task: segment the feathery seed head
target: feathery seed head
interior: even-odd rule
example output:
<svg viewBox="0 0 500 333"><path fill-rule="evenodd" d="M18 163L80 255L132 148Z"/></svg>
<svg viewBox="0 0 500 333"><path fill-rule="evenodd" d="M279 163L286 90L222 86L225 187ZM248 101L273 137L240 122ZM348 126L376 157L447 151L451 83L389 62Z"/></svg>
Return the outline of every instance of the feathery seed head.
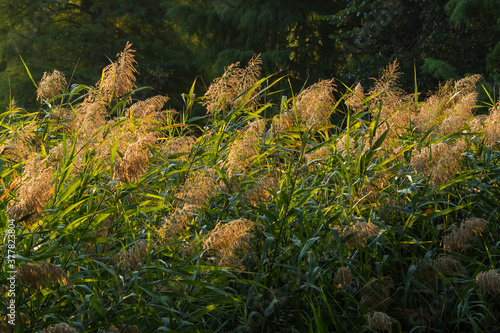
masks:
<svg viewBox="0 0 500 333"><path fill-rule="evenodd" d="M338 288L342 288L343 286L351 284L351 283L353 279L353 275L349 267L340 267L337 271L334 276L334 284L338 286Z"/></svg>
<svg viewBox="0 0 500 333"><path fill-rule="evenodd" d="M156 230L157 234L162 240L171 241L176 241L180 237L184 236L187 229L188 229L195 212L199 209L199 206L189 204L185 204L181 209L176 209L173 214L169 217L163 219L163 223L160 228Z"/></svg>
<svg viewBox="0 0 500 333"><path fill-rule="evenodd" d="M485 293L500 294L500 274L497 270L493 270L479 272L476 277L476 282L482 291Z"/></svg>
<svg viewBox="0 0 500 333"><path fill-rule="evenodd" d="M366 239L371 236L378 234L380 230L377 226L370 222L359 221L346 226L342 231L342 237L350 237L345 244L346 246L351 247L358 247L366 245ZM351 238L350 236L354 234Z"/></svg>
<svg viewBox="0 0 500 333"><path fill-rule="evenodd" d="M35 264L27 263L23 266L18 268L16 273L16 277L22 284L30 286L31 288L40 290L52 284L73 286L69 278L61 268L53 264L46 262L40 262Z"/></svg>
<svg viewBox="0 0 500 333"><path fill-rule="evenodd" d="M64 74L54 69L54 71L50 74L45 71L38 85L37 94L37 99L41 101L44 100L49 100L58 95L63 93L65 91L67 84Z"/></svg>
<svg viewBox="0 0 500 333"><path fill-rule="evenodd" d="M363 88L359 82L354 89L353 92L348 92L346 95L345 102L353 111L358 112L362 110L366 107L364 101L366 97L364 93Z"/></svg>
<svg viewBox="0 0 500 333"><path fill-rule="evenodd" d="M251 159L259 153L260 139L264 129L265 123L265 119L260 119L249 123L232 144L225 164L227 168L227 174L231 177L240 172L244 172L251 164Z"/></svg>
<svg viewBox="0 0 500 333"><path fill-rule="evenodd" d="M164 156L167 157L173 154L186 154L182 156L181 155L180 159L185 159L188 157L185 155L189 154L197 139L192 136L186 136L184 137L170 138L165 141L163 151Z"/></svg>
<svg viewBox="0 0 500 333"><path fill-rule="evenodd" d="M247 191L243 195L246 202L252 205L257 205L258 203L267 202L271 201L273 197L271 193L278 185L278 181L273 177L265 177L267 178L262 178L255 184L254 188Z"/></svg>
<svg viewBox="0 0 500 333"><path fill-rule="evenodd" d="M98 90L102 101L109 103L113 98L117 98L131 92L135 87L135 74L138 73L134 66L135 62L134 55L135 50L131 49L132 43L131 45L128 41L123 51L117 55L117 61L105 67L100 81L95 84Z"/></svg>
<svg viewBox="0 0 500 333"><path fill-rule="evenodd" d="M262 62L259 55L253 57L249 62L247 67L243 69L239 67L239 62L233 64L226 68L224 74L212 83L205 94L205 98L202 103L207 109L209 113L217 112L234 108L238 104L242 102L245 103L255 96L255 92L252 92L250 95L246 94L242 95L244 92L258 82L260 75Z"/></svg>
<svg viewBox="0 0 500 333"><path fill-rule="evenodd" d="M308 130L314 132L327 122L332 108L335 102L333 95L333 92L337 90L332 80L323 80L303 90L297 97L295 105L300 123L305 124Z"/></svg>
<svg viewBox="0 0 500 333"><path fill-rule="evenodd" d="M372 308L377 307L377 309L385 310L389 303L390 291L394 287L394 283L392 278L387 276L380 279L372 278L367 284L357 291L357 295L360 299L360 303L367 308Z"/></svg>
<svg viewBox="0 0 500 333"><path fill-rule="evenodd" d="M368 326L373 330L374 330L378 332L387 332L392 333L392 326L390 318L386 313L378 311L373 311L366 315L366 318Z"/></svg>
<svg viewBox="0 0 500 333"><path fill-rule="evenodd" d="M121 161L115 162L113 179L121 179L129 183L137 182L141 176L146 172L149 160L147 148L153 144L157 140L152 133L139 138L136 142L129 144L125 152Z"/></svg>
<svg viewBox="0 0 500 333"><path fill-rule="evenodd" d="M148 253L147 252L147 240L143 239L139 240L126 250L126 252L121 251L118 257L119 263L123 266L132 270L136 270L142 266L145 265Z"/></svg>
<svg viewBox="0 0 500 333"><path fill-rule="evenodd" d="M199 169L201 170L191 171L189 174L181 190L177 195L177 198L181 199L184 204L189 204L201 208L215 193L216 182L215 178L216 171L213 169Z"/></svg>
<svg viewBox="0 0 500 333"><path fill-rule="evenodd" d="M242 267L242 262L244 258L248 253L250 249L250 240L252 237L251 231L256 226L255 222L242 218L227 223L219 222L209 236L203 242L203 248L213 250L216 256L215 263L219 266Z"/></svg>
<svg viewBox="0 0 500 333"><path fill-rule="evenodd" d="M485 219L473 217L465 220L460 223L460 225L456 224L451 225L447 230L447 234L443 237L442 242L443 247L448 250L455 251L461 250L464 246L469 244L474 241L476 237L481 235L489 222Z"/></svg>

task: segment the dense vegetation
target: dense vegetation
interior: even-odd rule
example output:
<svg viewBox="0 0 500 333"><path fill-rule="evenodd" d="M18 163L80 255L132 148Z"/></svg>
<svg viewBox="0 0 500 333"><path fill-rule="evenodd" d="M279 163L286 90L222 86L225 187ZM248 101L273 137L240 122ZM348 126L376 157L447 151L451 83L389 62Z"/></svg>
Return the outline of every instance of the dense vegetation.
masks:
<svg viewBox="0 0 500 333"><path fill-rule="evenodd" d="M499 105L489 102L479 116L477 101L479 75L443 83L433 94L423 99L416 88L410 95L400 89L398 63L390 63L368 89L331 80L320 80L298 92L280 89L287 76L261 76L261 57L253 56L246 66L233 64L196 98L196 81L183 96L185 108L178 111L168 108L168 97L160 95L137 101L135 54L129 43L116 60L104 68L96 85L70 85L61 71L46 72L38 83L36 96L43 107L36 113L11 104L8 111L1 114L1 190L0 231L7 236L9 220L15 220L16 248L16 327L6 323L9 302L0 302L1 331L34 332L341 332L382 331L424 332L428 331L487 332L499 328L500 306L500 201ZM1 297L8 301L7 244L4 236L1 251ZM206 117L194 117L191 110L199 103L207 109ZM336 113L346 119L338 126L329 122Z"/></svg>

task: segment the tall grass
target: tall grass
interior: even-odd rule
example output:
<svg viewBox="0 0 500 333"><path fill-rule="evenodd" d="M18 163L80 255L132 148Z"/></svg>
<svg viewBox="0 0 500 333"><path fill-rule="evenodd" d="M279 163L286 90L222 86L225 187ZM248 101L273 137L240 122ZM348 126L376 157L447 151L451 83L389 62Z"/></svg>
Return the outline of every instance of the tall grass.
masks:
<svg viewBox="0 0 500 333"><path fill-rule="evenodd" d="M136 102L134 52L129 44L102 73L102 79L93 86L69 85L61 72L46 73L38 85L39 111L33 114L13 105L1 115L1 230L6 236L8 220L16 220L16 326L7 324L7 302L1 302L2 332L327 332L364 331L397 332L460 331L490 332L500 327L500 237L499 214L500 182L498 105L491 102L489 115L475 116L477 75L446 83L423 101L417 92L408 95L398 87L398 66L392 62L366 93L361 85L350 87L325 79L297 93L273 90L277 83L286 78L260 77L260 57L254 57L245 68L235 63L199 97L194 96L194 85L185 97L185 110L169 110L166 95ZM5 236L2 240L1 283L8 286ZM207 116L190 120L189 112L195 102L207 106ZM343 124L332 124L329 120L334 113L344 117ZM7 299L8 287L1 288L2 299Z"/></svg>

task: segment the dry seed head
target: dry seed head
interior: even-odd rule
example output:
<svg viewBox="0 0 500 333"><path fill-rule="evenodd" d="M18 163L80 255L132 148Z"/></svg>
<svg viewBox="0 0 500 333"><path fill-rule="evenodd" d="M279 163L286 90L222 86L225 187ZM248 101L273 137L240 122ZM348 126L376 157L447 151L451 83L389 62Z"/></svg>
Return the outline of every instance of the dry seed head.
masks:
<svg viewBox="0 0 500 333"><path fill-rule="evenodd" d="M452 143L442 143L432 144L428 147L423 148L420 153L414 155L412 159L411 163L418 171L429 174L432 173L431 184L434 186L444 184L453 178L456 173L460 171L460 162L462 154L466 151L467 147L465 140L457 140Z"/></svg>
<svg viewBox="0 0 500 333"><path fill-rule="evenodd" d="M371 236L378 234L380 230L377 226L370 222L359 221L355 223L352 223L346 227L342 230L342 237L348 237L353 234L355 235L344 244L349 247L355 247L364 246L366 243L366 239Z"/></svg>
<svg viewBox="0 0 500 333"><path fill-rule="evenodd" d="M476 277L476 282L482 291L486 293L500 294L500 273L496 270L491 270L487 271L483 271L478 273Z"/></svg>
<svg viewBox="0 0 500 333"><path fill-rule="evenodd" d="M106 103L97 101L91 103L87 102L83 103L76 109L76 117L74 121L74 130L78 131L81 136L81 140L85 141L91 139L97 132L95 139L102 140L102 127L106 125L106 121L105 117L108 112Z"/></svg>
<svg viewBox="0 0 500 333"><path fill-rule="evenodd" d="M402 73L399 70L399 65L396 59L394 62L389 64L386 68L383 69L382 74L380 78L375 80L373 88L369 91L369 95L378 95L375 99L381 100L385 98L384 94L394 94L398 95L403 91L399 87L397 82Z"/></svg>
<svg viewBox="0 0 500 333"><path fill-rule="evenodd" d="M490 109L489 115L484 119L484 123L485 143L492 146L496 144L500 141L500 100L494 107Z"/></svg>
<svg viewBox="0 0 500 333"><path fill-rule="evenodd" d="M323 146L322 148L316 149L310 153L304 155L307 163L311 163L313 161L321 159L327 159L327 158L331 153L332 148L328 146Z"/></svg>
<svg viewBox="0 0 500 333"><path fill-rule="evenodd" d="M349 267L340 267L337 271L334 276L334 284L341 288L346 285L352 284L351 283L353 279L353 275Z"/></svg>
<svg viewBox="0 0 500 333"><path fill-rule="evenodd" d="M202 169L190 172L184 184L179 192L176 196L178 198L185 204L193 205L200 208L215 194L216 181L214 177L217 172L213 169Z"/></svg>
<svg viewBox="0 0 500 333"><path fill-rule="evenodd" d="M129 325L120 325L121 329L113 325L103 333L142 333L138 328L136 325L131 326Z"/></svg>
<svg viewBox="0 0 500 333"><path fill-rule="evenodd" d="M208 238L203 241L203 248L208 250L209 249L215 252L216 257L215 262L219 266L241 267L244 258L250 250L250 240L252 237L251 231L256 226L255 222L242 218L226 223L219 222L211 232Z"/></svg>
<svg viewBox="0 0 500 333"><path fill-rule="evenodd" d="M100 81L95 84L100 93L101 100L109 103L113 98L117 98L131 92L135 87L135 74L138 73L134 66L135 62L134 55L135 50L130 49L132 45L128 41L123 51L117 55L117 61L105 67Z"/></svg>
<svg viewBox="0 0 500 333"><path fill-rule="evenodd" d="M40 290L52 284L73 286L69 278L61 268L53 264L46 262L41 262L34 264L28 263L17 269L16 278L23 284L31 287L31 288Z"/></svg>
<svg viewBox="0 0 500 333"><path fill-rule="evenodd" d="M234 176L237 172L244 172L251 164L251 159L259 153L260 139L264 129L265 123L265 119L259 119L248 124L239 136L235 140L230 147L230 151L227 157L225 165L227 169L227 172L230 177Z"/></svg>
<svg viewBox="0 0 500 333"><path fill-rule="evenodd" d="M37 214L41 213L43 209L52 196L54 188L53 182L53 167L47 159L43 159L37 155L27 161L26 162L21 179L19 188L17 192L17 200L9 202L9 206L8 213L10 218L19 219L32 213Z"/></svg>
<svg viewBox="0 0 500 333"><path fill-rule="evenodd" d="M378 332L387 332L392 333L392 326L390 318L386 313L377 311L373 311L366 315L366 318L368 326L373 330L377 331Z"/></svg>
<svg viewBox="0 0 500 333"><path fill-rule="evenodd" d="M216 112L229 109L241 102L246 102L255 96L255 91L250 95L246 94L242 96L237 97L258 82L260 75L262 62L259 55L253 57L249 62L247 67L243 69L239 67L239 62L233 64L226 68L224 74L212 83L205 94L205 98L202 104L205 105L209 113Z"/></svg>
<svg viewBox="0 0 500 333"><path fill-rule="evenodd" d="M458 261L453 257L449 255L442 254L438 256L429 260L429 264L438 272L443 275L446 276L452 275L460 272L460 265Z"/></svg>
<svg viewBox="0 0 500 333"><path fill-rule="evenodd" d="M354 89L353 92L348 92L346 95L345 102L353 111L358 112L362 110L366 107L364 100L366 97L363 91L363 88L359 82Z"/></svg>
<svg viewBox="0 0 500 333"><path fill-rule="evenodd" d="M163 223L160 228L156 231L159 237L163 240L170 241L176 241L179 237L184 236L191 223L194 214L198 209L200 207L192 205L186 204L180 209L176 209L173 214L169 217L163 219Z"/></svg>
<svg viewBox="0 0 500 333"><path fill-rule="evenodd" d="M192 136L184 136L186 137L171 138L167 140L164 144L163 152L165 157L166 157L172 154L189 154L197 139ZM184 155L179 158L182 159L187 159L186 155Z"/></svg>
<svg viewBox="0 0 500 333"><path fill-rule="evenodd" d="M125 152L121 161L115 162L113 179L120 179L126 182L131 183L138 181L141 176L146 172L149 160L148 153L148 147L155 143L156 139L153 135L149 134L138 139L138 141L129 144Z"/></svg>
<svg viewBox="0 0 500 333"><path fill-rule="evenodd" d="M64 74L54 69L54 70L51 74L44 72L43 76L38 85L37 94L37 99L41 101L44 100L49 100L56 96L61 94L65 91L67 84Z"/></svg>
<svg viewBox="0 0 500 333"><path fill-rule="evenodd" d="M80 332L76 329L77 328L71 327L65 323L61 323L54 326L51 326L43 330L42 329L42 333L76 333Z"/></svg>
<svg viewBox="0 0 500 333"><path fill-rule="evenodd" d="M335 85L332 80L322 80L302 91L297 97L295 104L299 120L303 124L305 124L308 130L314 132L327 122L332 108L335 102L332 92L336 91Z"/></svg>
<svg viewBox="0 0 500 333"><path fill-rule="evenodd" d="M129 111L129 118L143 118L151 115L156 113L164 107L165 103L170 99L165 96L158 95L149 98L143 101L137 102L130 106Z"/></svg>
<svg viewBox="0 0 500 333"><path fill-rule="evenodd" d="M252 205L257 205L258 203L267 202L271 201L273 197L271 193L278 185L278 181L273 177L267 177L259 180L252 189L245 192L243 196L246 202Z"/></svg>
<svg viewBox="0 0 500 333"><path fill-rule="evenodd" d="M454 224L449 227L447 231L447 235L443 237L442 242L443 247L448 250L456 251L461 250L464 246L469 244L473 242L477 236L481 236L488 223L485 219L473 217L465 220L460 223L460 225Z"/></svg>

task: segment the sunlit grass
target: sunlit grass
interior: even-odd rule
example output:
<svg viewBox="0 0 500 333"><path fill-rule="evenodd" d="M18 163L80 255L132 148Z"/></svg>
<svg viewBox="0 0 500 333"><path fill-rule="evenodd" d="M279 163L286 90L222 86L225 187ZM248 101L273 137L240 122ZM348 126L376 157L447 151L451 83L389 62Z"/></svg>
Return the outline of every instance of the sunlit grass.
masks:
<svg viewBox="0 0 500 333"><path fill-rule="evenodd" d="M0 219L2 234L7 235L9 219L16 223L16 326L7 324L9 287L2 288L1 332L55 331L74 332L226 332L467 331L490 332L500 325L499 165L497 107L492 100L489 116L474 116L477 76L445 84L433 95L420 102L416 93L407 95L397 87L397 63L390 64L367 93L361 86L339 88L327 79L297 93L272 90L281 78L260 78L260 59L256 56L245 69L234 65L199 98L194 95L194 84L185 96L185 110L168 110L168 98L161 96L136 102L133 52L129 44L114 63L103 70L103 78L94 86L68 85L60 75L45 75L39 86L40 111L32 114L13 106L1 116ZM8 286L7 237L2 238L2 285ZM209 107L207 116L190 120L188 114L194 102ZM331 114L344 115L343 124L330 124Z"/></svg>

